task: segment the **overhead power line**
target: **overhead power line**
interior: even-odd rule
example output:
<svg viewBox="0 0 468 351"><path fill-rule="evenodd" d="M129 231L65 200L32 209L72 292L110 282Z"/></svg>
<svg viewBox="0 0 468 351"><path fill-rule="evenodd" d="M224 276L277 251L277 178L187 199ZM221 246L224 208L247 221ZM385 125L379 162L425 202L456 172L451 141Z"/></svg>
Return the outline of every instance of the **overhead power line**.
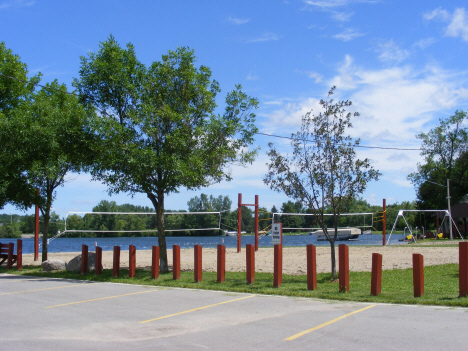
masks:
<svg viewBox="0 0 468 351"><path fill-rule="evenodd" d="M421 151L421 149L417 148L404 148L388 147L372 146L358 145L353 146L355 147L364 148L377 149L390 150L411 151ZM294 140L294 138L292 137L283 136L258 132L256 134L262 135L270 137L281 138L285 139ZM318 140L311 140L307 139L305 141L311 142L315 142Z"/></svg>
<svg viewBox="0 0 468 351"><path fill-rule="evenodd" d="M38 86L42 88L62 92L71 95L75 96L79 96L79 94L58 89L48 86L37 83L32 82L14 77L8 76L0 72L0 76L10 79L33 85ZM390 150L407 151L422 151L418 148L406 148L388 147L372 146L356 145L353 147L372 149ZM292 140L295 139L291 137L257 132L256 134L270 137L286 139ZM311 142L317 142L317 140L305 140Z"/></svg>

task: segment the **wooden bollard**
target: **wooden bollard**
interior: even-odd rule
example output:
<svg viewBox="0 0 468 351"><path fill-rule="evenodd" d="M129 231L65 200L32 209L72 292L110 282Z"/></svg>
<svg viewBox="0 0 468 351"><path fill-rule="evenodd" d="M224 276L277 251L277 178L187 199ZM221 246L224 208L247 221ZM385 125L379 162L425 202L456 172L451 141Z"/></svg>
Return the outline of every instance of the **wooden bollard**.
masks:
<svg viewBox="0 0 468 351"><path fill-rule="evenodd" d="M281 244L277 244L275 245L274 246L274 272L273 287L277 288L281 286L282 284L282 246Z"/></svg>
<svg viewBox="0 0 468 351"><path fill-rule="evenodd" d="M98 275L102 273L102 248L96 246L95 251L95 274Z"/></svg>
<svg viewBox="0 0 468 351"><path fill-rule="evenodd" d="M135 277L136 261L136 249L134 245L129 245L129 278L131 278Z"/></svg>
<svg viewBox="0 0 468 351"><path fill-rule="evenodd" d="M217 281L218 283L226 281L225 280L225 246L220 244L218 245L217 246Z"/></svg>
<svg viewBox="0 0 468 351"><path fill-rule="evenodd" d="M420 297L424 295L424 274L423 255L414 253L413 256L413 279L414 293L414 297Z"/></svg>
<svg viewBox="0 0 468 351"><path fill-rule="evenodd" d="M344 244L340 244L339 247L339 288L340 292L349 292L349 250L348 246Z"/></svg>
<svg viewBox="0 0 468 351"><path fill-rule="evenodd" d="M317 279L316 258L316 248L314 245L310 244L306 246L307 258L307 286L308 290L316 290L317 288Z"/></svg>
<svg viewBox="0 0 468 351"><path fill-rule="evenodd" d="M22 269L22 241L21 239L17 239L17 270L18 270Z"/></svg>
<svg viewBox="0 0 468 351"><path fill-rule="evenodd" d="M381 293L381 289L382 267L382 255L377 253L373 253L372 256L372 266L371 287L371 295L376 296L377 296Z"/></svg>
<svg viewBox="0 0 468 351"><path fill-rule="evenodd" d="M459 296L464 297L468 295L468 242L460 242L459 245Z"/></svg>
<svg viewBox="0 0 468 351"><path fill-rule="evenodd" d="M202 281L202 246L200 245L194 245L194 278L195 282L199 282Z"/></svg>
<svg viewBox="0 0 468 351"><path fill-rule="evenodd" d="M246 276L247 284L252 284L255 280L255 253L254 246L251 244L247 244L246 247Z"/></svg>
<svg viewBox="0 0 468 351"><path fill-rule="evenodd" d="M180 279L180 246L178 245L173 245L173 279L176 280Z"/></svg>
<svg viewBox="0 0 468 351"><path fill-rule="evenodd" d="M151 275L152 279L158 279L159 277L159 266L160 254L160 250L159 246L155 246L152 246L152 266Z"/></svg>
<svg viewBox="0 0 468 351"><path fill-rule="evenodd" d="M88 269L88 246L83 244L82 247L82 251L81 270L81 274L83 274L87 273Z"/></svg>
<svg viewBox="0 0 468 351"><path fill-rule="evenodd" d="M115 278L119 276L120 264L120 246L114 246L113 253L113 277Z"/></svg>

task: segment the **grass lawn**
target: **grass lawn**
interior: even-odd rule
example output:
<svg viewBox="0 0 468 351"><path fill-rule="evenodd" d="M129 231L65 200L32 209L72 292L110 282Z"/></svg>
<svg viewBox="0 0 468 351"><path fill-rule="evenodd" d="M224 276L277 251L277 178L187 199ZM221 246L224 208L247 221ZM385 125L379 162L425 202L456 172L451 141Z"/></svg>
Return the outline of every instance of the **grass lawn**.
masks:
<svg viewBox="0 0 468 351"><path fill-rule="evenodd" d="M94 281L175 287L224 291L304 297L324 299L406 304L416 304L454 306L468 307L468 297L459 298L458 264L447 264L443 265L425 267L425 296L418 298L413 298L413 290L412 269L382 271L382 293L378 296L370 296L371 272L350 272L350 293L340 293L338 281L331 281L331 274L318 274L317 281L317 290L313 291L307 290L307 279L305 275L283 275L283 285L279 288L273 288L273 273L256 273L255 282L250 285L246 285L246 272L226 272L226 281L222 283L217 283L217 272L203 272L203 280L195 284L193 271L181 272L181 279L174 281L172 277L172 272L163 274L156 280L152 280L150 271L137 269L135 278L128 278L128 270L120 269L120 277L112 278L112 270L104 270L102 274L97 277L93 272L84 275L65 272L43 272L40 267L34 266L23 267L23 271L11 270L1 267L0 273L22 274L31 276L64 278Z"/></svg>

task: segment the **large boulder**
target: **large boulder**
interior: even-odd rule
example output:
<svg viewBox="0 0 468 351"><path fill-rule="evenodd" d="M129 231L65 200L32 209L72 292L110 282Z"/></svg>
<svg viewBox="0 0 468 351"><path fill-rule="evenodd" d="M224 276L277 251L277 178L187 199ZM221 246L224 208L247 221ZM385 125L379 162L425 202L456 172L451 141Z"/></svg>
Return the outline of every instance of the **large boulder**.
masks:
<svg viewBox="0 0 468 351"><path fill-rule="evenodd" d="M67 271L75 273L81 273L81 269L82 255L78 255L68 262L66 269ZM95 266L96 256L95 252L88 252L88 272L90 272L95 271ZM102 265L101 268L102 270Z"/></svg>
<svg viewBox="0 0 468 351"><path fill-rule="evenodd" d="M43 271L64 271L66 268L66 264L64 261L56 259L49 259L51 260L47 260L41 263L41 267Z"/></svg>

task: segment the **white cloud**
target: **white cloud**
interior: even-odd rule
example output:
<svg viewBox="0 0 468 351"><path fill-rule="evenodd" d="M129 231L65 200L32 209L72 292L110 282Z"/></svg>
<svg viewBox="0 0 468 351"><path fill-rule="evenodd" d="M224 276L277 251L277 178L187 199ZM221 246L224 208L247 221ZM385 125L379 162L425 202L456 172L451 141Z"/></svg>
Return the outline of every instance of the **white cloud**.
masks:
<svg viewBox="0 0 468 351"><path fill-rule="evenodd" d="M344 22L349 21L350 19L354 14L354 12L334 12L332 16L333 19L337 21Z"/></svg>
<svg viewBox="0 0 468 351"><path fill-rule="evenodd" d="M274 33L268 32L267 32L260 36L260 37L248 40L247 42L252 43L256 42L260 42L275 41L280 39L283 37Z"/></svg>
<svg viewBox="0 0 468 351"><path fill-rule="evenodd" d="M450 15L446 10L441 8L438 8L429 13L425 13L423 16L423 18L427 20L440 19L445 20L449 20L450 16Z"/></svg>
<svg viewBox="0 0 468 351"><path fill-rule="evenodd" d="M423 17L428 20L440 20L445 22L449 22L448 26L445 29L445 35L451 37L461 37L463 41L468 41L468 14L466 13L464 8L457 8L452 15L446 9L438 8L429 13L424 14Z"/></svg>
<svg viewBox="0 0 468 351"><path fill-rule="evenodd" d="M253 72L249 72L248 76L247 74L246 80L259 80L260 78L260 77L254 74L251 73Z"/></svg>
<svg viewBox="0 0 468 351"><path fill-rule="evenodd" d="M333 38L347 42L362 36L364 36L364 34L357 31L351 28L347 28L341 33L334 35Z"/></svg>
<svg viewBox="0 0 468 351"><path fill-rule="evenodd" d="M450 23L446 29L446 36L456 37L460 36L464 41L468 41L468 16L463 8L458 8L460 9L456 9L454 13Z"/></svg>
<svg viewBox="0 0 468 351"><path fill-rule="evenodd" d="M317 83L321 82L323 77L322 76L322 75L316 72L312 71L307 71L309 72L306 72L310 78L314 79L315 83Z"/></svg>
<svg viewBox="0 0 468 351"><path fill-rule="evenodd" d="M393 40L387 41L389 42L379 44L379 47L375 50L381 54L377 57L383 62L390 63L399 63L405 60L410 54L408 50L401 49L395 44Z"/></svg>
<svg viewBox="0 0 468 351"><path fill-rule="evenodd" d="M306 74L307 76L315 81L315 83L319 83L322 81L323 77L322 75L317 72L313 71L302 71L296 70L296 72L302 74Z"/></svg>
<svg viewBox="0 0 468 351"><path fill-rule="evenodd" d="M303 0L303 2L307 5L324 9L327 9L337 7L346 6L355 3L375 3L380 2L377 0Z"/></svg>
<svg viewBox="0 0 468 351"><path fill-rule="evenodd" d="M337 74L328 82L328 86L336 85L337 89L333 97L335 101L348 99L353 103L349 112L359 111L361 116L353 120L353 128L348 131L352 137L361 138L361 145L365 145L418 150L394 150L361 148L357 150L359 158L370 158L374 167L385 173L388 180L402 187L413 187L406 178L408 174L416 170L417 163L422 161L419 150L420 142L414 135L430 129L441 115L451 114L456 109L464 108L468 95L468 72L455 72L441 69L430 65L417 69L409 65L371 70L356 64L351 56L347 55L337 68ZM289 101L270 113L268 117L268 125L271 133L286 135L290 132L296 132L299 128L302 116L309 112L318 113L322 111L318 98L325 98L324 94L317 97L311 97L296 101Z"/></svg>
<svg viewBox="0 0 468 351"><path fill-rule="evenodd" d="M415 43L413 46L416 46L420 48L421 49L425 49L435 43L437 41L433 38L424 38L426 39L422 39Z"/></svg>
<svg viewBox="0 0 468 351"><path fill-rule="evenodd" d="M237 25L241 25L249 22L251 20L247 18L245 18L245 19L229 17L227 20L231 23Z"/></svg>
<svg viewBox="0 0 468 351"><path fill-rule="evenodd" d="M12 0L0 4L0 9L5 9L15 7L26 7L33 6L35 3L35 1L21 0Z"/></svg>

